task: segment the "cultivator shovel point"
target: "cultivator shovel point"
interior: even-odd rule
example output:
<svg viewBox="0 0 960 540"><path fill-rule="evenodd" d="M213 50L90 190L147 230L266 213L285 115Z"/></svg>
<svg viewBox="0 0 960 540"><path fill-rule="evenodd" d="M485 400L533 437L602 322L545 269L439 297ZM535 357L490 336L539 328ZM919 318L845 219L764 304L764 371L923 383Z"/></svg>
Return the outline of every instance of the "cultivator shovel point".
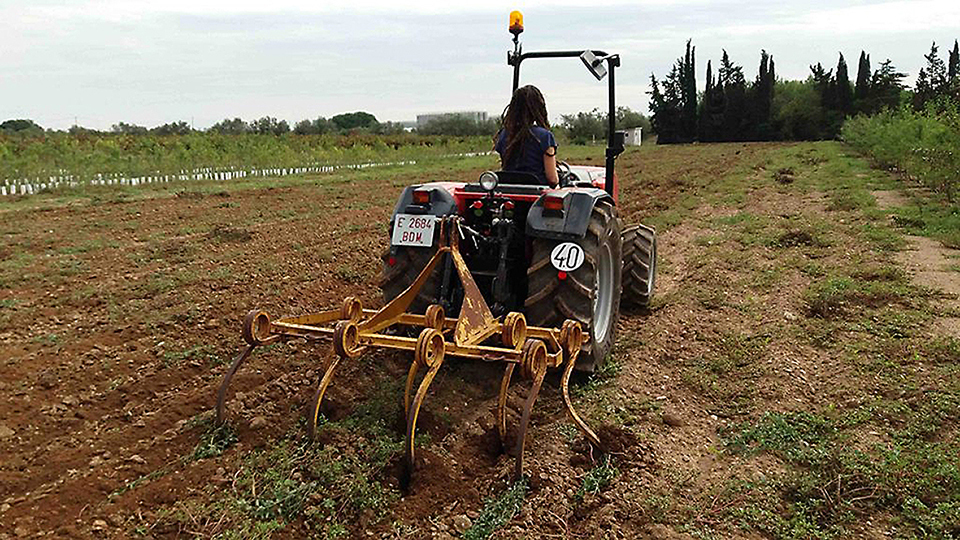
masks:
<svg viewBox="0 0 960 540"><path fill-rule="evenodd" d="M403 401L407 420L404 461L400 479L402 487L408 486L415 464L415 434L419 412L432 382L448 355L505 364L497 402L496 425L502 446L506 444L506 412L507 392L514 373L519 366L521 377L533 381L520 418L515 447L515 477L522 477L524 444L533 406L548 370L563 367L561 386L564 405L572 420L592 444L602 450L601 441L575 411L569 392L569 380L582 346L589 340L576 320L566 320L560 328L528 327L523 313L511 312L498 321L492 314L459 251L460 217L453 216L440 219L439 247L409 288L378 310L364 309L358 299L348 296L339 309L273 321L264 311L250 311L244 319L242 335L248 345L229 368L219 388L216 409L217 423L225 422L224 406L228 385L239 367L257 346L298 338L309 340L331 339L335 355L326 367L308 411L308 432L315 440L322 401L339 364L357 358L369 347L407 350L415 353L405 382ZM407 312L422 287L444 257L450 257L464 291L459 317L455 320L446 318L443 306L431 304L422 315ZM417 338L384 333L395 324L421 329ZM417 375L422 371L426 372L414 392Z"/></svg>

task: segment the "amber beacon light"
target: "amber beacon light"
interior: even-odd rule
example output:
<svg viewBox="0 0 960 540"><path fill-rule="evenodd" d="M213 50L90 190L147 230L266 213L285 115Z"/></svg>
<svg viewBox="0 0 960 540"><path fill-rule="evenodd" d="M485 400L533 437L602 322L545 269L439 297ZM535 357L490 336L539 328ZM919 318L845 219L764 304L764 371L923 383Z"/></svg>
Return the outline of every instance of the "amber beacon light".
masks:
<svg viewBox="0 0 960 540"><path fill-rule="evenodd" d="M510 22L509 27L509 31L516 36L523 32L523 14L519 11L511 11L509 20Z"/></svg>

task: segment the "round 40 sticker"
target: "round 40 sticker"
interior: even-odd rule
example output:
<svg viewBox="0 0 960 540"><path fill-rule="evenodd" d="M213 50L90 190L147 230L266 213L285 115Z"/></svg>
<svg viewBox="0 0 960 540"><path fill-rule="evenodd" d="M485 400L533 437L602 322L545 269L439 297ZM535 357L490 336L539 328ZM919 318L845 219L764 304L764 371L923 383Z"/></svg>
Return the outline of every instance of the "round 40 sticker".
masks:
<svg viewBox="0 0 960 540"><path fill-rule="evenodd" d="M574 271L580 267L584 260L584 251L578 244L571 242L566 242L558 245L552 250L551 257L552 264L557 270L565 272L570 272Z"/></svg>

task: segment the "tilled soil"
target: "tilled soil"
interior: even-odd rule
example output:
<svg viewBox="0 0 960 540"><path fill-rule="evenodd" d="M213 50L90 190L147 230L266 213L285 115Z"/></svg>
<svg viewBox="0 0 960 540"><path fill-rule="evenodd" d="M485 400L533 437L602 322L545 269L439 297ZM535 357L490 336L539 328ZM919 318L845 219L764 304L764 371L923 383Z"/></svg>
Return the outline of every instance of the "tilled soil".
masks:
<svg viewBox="0 0 960 540"><path fill-rule="evenodd" d="M388 216L403 184L436 179L412 169L394 170L386 183L372 174L349 173L237 190L190 191L136 200L98 199L88 203L39 209L24 206L4 213L0 344L0 537L206 537L225 532L222 523L172 515L178 504L236 488L246 455L284 437L302 437L302 415L331 351L325 343L290 342L253 355L234 379L227 408L238 441L220 456L191 460L210 414L219 381L240 345L239 320L255 306L275 315L301 314L338 305L346 295L358 296L367 307L379 305L378 278ZM592 382L578 377L575 402L609 447L618 473L599 493L581 492L598 459L565 419L556 373L548 377L536 407L525 451L529 489L518 515L497 533L499 538L688 538L685 526L711 527L730 503L718 500L715 489L733 479L765 478L782 472L785 465L768 456L731 456L720 451L723 431L768 411L814 410L828 403L849 404L873 387L849 363L809 340L804 293L816 278L795 268L802 263L828 269L854 259L880 265L889 257L844 228L859 219L855 211L830 210L824 193L781 186L765 168L772 155L790 146L770 144L725 144L646 149L627 153L620 161L622 219L660 224L658 298L649 311L622 313L612 371ZM498 367L454 360L440 371L421 415L419 430L430 438L418 451L418 468L409 493L398 494L395 468L386 467L375 478L398 496L390 500L385 517L362 514L344 526L350 537L447 538L461 534L510 480L513 457L500 453L493 418L500 371ZM339 370L324 414L333 422L348 416L383 380L403 381L409 357L377 351ZM295 538L313 534L318 528L295 518L272 536ZM323 443L348 450L358 443L356 435L332 430ZM527 390L523 381L511 390L512 425ZM728 198L710 185L731 178L743 196ZM747 213L761 221L757 228L730 229ZM485 167L478 163L449 173L472 178ZM683 506L687 524L664 518ZM387 418L385 424L402 433L403 418ZM881 535L879 525L863 526L859 535ZM819 245L816 224L827 224Z"/></svg>

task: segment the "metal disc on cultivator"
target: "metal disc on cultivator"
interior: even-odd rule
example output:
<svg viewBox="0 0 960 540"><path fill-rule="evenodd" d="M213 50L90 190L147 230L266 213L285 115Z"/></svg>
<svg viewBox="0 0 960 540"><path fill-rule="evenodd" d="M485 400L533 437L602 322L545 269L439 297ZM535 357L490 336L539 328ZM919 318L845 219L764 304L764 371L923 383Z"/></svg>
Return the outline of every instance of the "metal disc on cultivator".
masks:
<svg viewBox="0 0 960 540"><path fill-rule="evenodd" d="M406 380L403 400L406 417L405 452L400 481L403 488L409 485L415 465L415 436L418 417L430 385L447 357L452 356L506 364L497 403L497 431L503 444L506 437L506 395L514 372L531 381L531 388L523 408L517 433L515 476L523 474L523 451L533 407L548 370L563 367L561 390L567 412L591 443L600 448L600 440L575 411L569 393L569 380L582 346L589 341L578 321L565 320L559 328L529 327L522 312L510 312L501 321L494 318L459 251L458 216L441 219L439 248L410 286L379 310L364 310L359 300L349 296L340 308L303 316L283 318L273 321L264 311L254 310L245 317L242 334L248 345L229 368L219 388L217 403L217 421L225 422L224 404L229 383L241 364L257 346L281 340L330 338L335 355L326 367L308 411L308 430L311 438L316 438L321 405L339 363L356 359L369 347L412 351L413 356ZM444 257L450 258L463 286L464 298L457 320L448 319L441 305L429 305L423 315L408 312L424 284ZM396 324L421 329L417 338L385 332ZM425 373L414 393L415 379L422 369Z"/></svg>

